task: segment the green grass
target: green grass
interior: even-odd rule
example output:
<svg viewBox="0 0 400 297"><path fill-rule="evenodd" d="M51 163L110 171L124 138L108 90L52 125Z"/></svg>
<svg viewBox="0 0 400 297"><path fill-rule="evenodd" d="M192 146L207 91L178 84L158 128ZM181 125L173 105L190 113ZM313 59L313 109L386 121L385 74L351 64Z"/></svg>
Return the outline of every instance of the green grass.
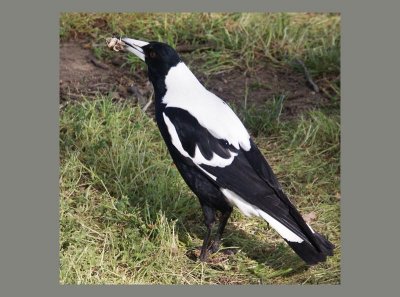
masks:
<svg viewBox="0 0 400 297"><path fill-rule="evenodd" d="M205 230L201 209L197 199L185 184L174 166L153 120L136 106L125 103L113 103L110 98L98 96L95 100L67 103L60 114L60 283L66 284L340 284L340 120L340 15L312 13L123 13L62 13L60 17L60 40L88 39L96 58L107 61L120 54L106 49L105 38L115 34L139 39L165 41L174 46L191 46L192 52L181 54L190 67L207 78L215 74L239 69L244 72L272 63L274 67L289 66L302 71L294 61L297 57L304 62L314 79L326 82L321 89L334 104L302 115L295 119L283 120L281 116L287 97L285 93L278 93L263 104L256 106L249 104L235 109L268 160L287 193L303 214L315 212L317 219L311 223L313 229L327 235L337 247L335 254L325 262L308 269L267 223L257 218L246 218L236 209L227 225L222 248L234 248L238 253L228 257L219 252L211 256L212 263L201 263L194 260L192 255L196 247L201 245ZM125 65L133 72L146 68L134 55L123 55ZM254 82L249 88L262 88Z"/></svg>
<svg viewBox="0 0 400 297"><path fill-rule="evenodd" d="M283 93L282 95L271 98L271 100L265 102L261 106L253 105L245 108L235 107L234 108L237 114L239 114L246 127L251 130L251 131L254 136L258 136L260 134L268 135L272 134L278 130L280 123L280 118L286 96Z"/></svg>
<svg viewBox="0 0 400 297"><path fill-rule="evenodd" d="M121 36L127 36L145 40L157 40L166 42L173 46L184 45L190 45L195 49L191 55L191 60L200 60L205 55L199 49L208 45L207 56L200 70L207 74L222 72L233 67L238 67L248 70L262 63L288 64L301 71L298 66L293 63L293 58L303 59L313 76L320 76L339 73L340 45L340 14L312 13L62 13L60 17L60 36L62 40L84 36L94 41L93 49L97 56L106 59L116 54L104 47L106 38L114 34ZM133 59L134 65L141 68L138 59Z"/></svg>
<svg viewBox="0 0 400 297"><path fill-rule="evenodd" d="M336 195L339 191L339 124L337 116L327 116L321 112L313 112L293 122L278 122L276 117L266 118L273 130L259 133L256 141L268 159L287 192L303 214L313 211L317 214L317 220L311 223L314 229L326 234L338 247L334 256L324 263L308 269L275 232L267 224L256 218L247 219L236 210L227 225L223 247L236 247L238 252L215 263L204 264L193 260L188 254L197 246L201 245L204 229L200 205L180 177L169 156L154 121L138 108L127 104L114 103L108 98L99 98L94 101L86 101L67 105L60 115L60 193L61 197L60 214L60 282L64 284L76 283L81 284L284 284L292 283L333 284L340 283L340 208ZM211 258L222 258L221 252Z"/></svg>

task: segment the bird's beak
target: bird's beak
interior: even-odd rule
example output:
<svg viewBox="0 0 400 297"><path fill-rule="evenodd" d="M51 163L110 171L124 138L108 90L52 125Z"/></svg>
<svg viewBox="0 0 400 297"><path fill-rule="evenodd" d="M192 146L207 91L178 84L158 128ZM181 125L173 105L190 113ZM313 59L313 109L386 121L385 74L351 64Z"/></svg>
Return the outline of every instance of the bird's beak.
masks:
<svg viewBox="0 0 400 297"><path fill-rule="evenodd" d="M142 47L148 45L149 43L144 41L132 39L130 38L124 38L120 39L125 43L126 47L126 49L134 54L142 60L145 61L145 56Z"/></svg>

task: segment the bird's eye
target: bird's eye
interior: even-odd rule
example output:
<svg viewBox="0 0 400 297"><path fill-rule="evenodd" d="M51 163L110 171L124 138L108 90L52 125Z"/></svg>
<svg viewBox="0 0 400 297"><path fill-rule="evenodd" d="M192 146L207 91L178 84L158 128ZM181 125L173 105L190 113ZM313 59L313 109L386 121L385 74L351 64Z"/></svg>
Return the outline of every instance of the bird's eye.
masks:
<svg viewBox="0 0 400 297"><path fill-rule="evenodd" d="M153 51L150 51L149 54L150 58L154 58L158 55Z"/></svg>

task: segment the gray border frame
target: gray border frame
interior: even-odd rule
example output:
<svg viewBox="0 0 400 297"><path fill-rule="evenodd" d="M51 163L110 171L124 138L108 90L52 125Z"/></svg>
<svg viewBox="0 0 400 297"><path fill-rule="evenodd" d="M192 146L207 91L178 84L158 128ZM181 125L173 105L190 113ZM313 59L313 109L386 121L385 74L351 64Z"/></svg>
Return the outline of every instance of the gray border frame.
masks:
<svg viewBox="0 0 400 297"><path fill-rule="evenodd" d="M0 57L1 73L0 79L1 93L0 124L1 145L0 164L0 185L2 192L2 204L0 209L1 253L0 289L3 296L64 296L83 295L87 296L132 295L215 295L271 294L287 296L291 294L328 296L362 294L374 296L384 294L386 290L394 289L398 276L397 265L399 257L396 252L399 241L396 218L399 204L397 191L399 148L397 114L400 104L392 105L390 99L397 99L398 63L399 42L396 22L399 9L389 6L390 1L361 1L357 1L295 0L290 1L278 0L264 3L260 0L193 1L183 4L179 1L148 0L141 4L128 1L81 0L77 3L71 1L59 3L49 0L21 3L17 0L0 10L0 25L2 44ZM292 11L333 11L342 13L342 222L342 284L337 286L201 286L63 286L59 285L58 254L58 106L58 18L61 11Z"/></svg>

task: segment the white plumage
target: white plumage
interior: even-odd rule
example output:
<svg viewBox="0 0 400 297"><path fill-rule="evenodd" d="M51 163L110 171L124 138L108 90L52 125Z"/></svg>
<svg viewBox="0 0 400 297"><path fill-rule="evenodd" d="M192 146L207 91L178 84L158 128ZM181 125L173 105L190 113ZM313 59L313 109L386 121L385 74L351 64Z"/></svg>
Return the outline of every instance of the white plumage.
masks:
<svg viewBox="0 0 400 297"><path fill-rule="evenodd" d="M167 92L161 101L169 107L175 107L183 109L187 111L198 120L200 124L204 127L215 137L219 139L225 139L237 149L241 148L247 151L250 150L250 136L243 124L229 106L222 100L214 94L208 91L197 79L184 63L180 62L169 70L168 74L165 79Z"/></svg>
<svg viewBox="0 0 400 297"><path fill-rule="evenodd" d="M227 199L231 204L235 206L245 215L249 217L254 216L260 216L269 223L271 227L275 229L283 238L291 242L296 242L300 243L304 241L297 235L275 219L257 207L248 203L242 198L231 190L221 188L221 190Z"/></svg>

